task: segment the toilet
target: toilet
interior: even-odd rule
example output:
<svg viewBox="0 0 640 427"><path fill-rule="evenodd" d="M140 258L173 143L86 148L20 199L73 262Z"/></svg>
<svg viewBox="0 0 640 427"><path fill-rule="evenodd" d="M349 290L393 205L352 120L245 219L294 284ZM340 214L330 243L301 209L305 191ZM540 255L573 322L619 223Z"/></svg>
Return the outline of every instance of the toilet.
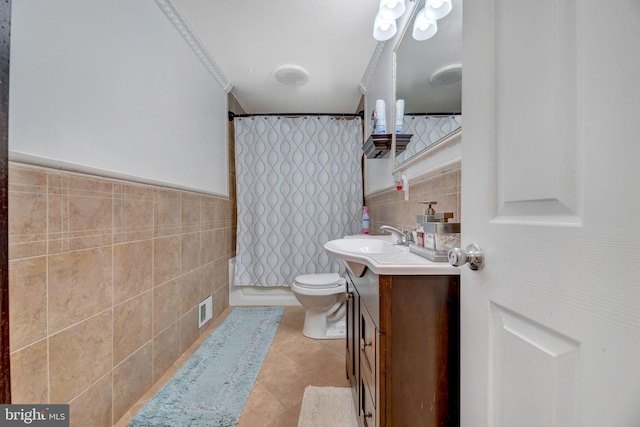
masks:
<svg viewBox="0 0 640 427"><path fill-rule="evenodd" d="M336 273L323 273L302 275L295 278L291 288L295 297L306 310L303 332L305 336L315 339L336 339L345 337L346 327L346 280Z"/></svg>

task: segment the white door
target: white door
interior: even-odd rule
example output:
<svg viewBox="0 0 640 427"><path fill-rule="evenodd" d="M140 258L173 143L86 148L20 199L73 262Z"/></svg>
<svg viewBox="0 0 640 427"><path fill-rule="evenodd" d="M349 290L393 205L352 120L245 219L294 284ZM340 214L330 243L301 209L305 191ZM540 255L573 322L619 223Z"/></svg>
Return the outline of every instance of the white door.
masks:
<svg viewBox="0 0 640 427"><path fill-rule="evenodd" d="M464 9L462 220L462 247L474 242L484 250L485 264L478 272L462 266L461 313L461 426L466 427L595 427L640 426L640 0L465 0Z"/></svg>

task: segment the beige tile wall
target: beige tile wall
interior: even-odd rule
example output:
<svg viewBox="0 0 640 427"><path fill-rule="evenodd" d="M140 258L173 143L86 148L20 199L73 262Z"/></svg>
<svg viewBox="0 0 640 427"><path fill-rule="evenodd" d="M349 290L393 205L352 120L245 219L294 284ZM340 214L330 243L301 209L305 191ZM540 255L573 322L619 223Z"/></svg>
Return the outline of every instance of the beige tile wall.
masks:
<svg viewBox="0 0 640 427"><path fill-rule="evenodd" d="M459 167L442 174L414 179L409 182L409 201L404 201L404 192L390 189L365 198L370 211L370 230L372 234L380 234L379 229L382 225L402 226L406 229L413 229L416 225L416 215L424 213L424 205L417 202L426 201L434 201L438 203L433 206L436 212L451 212L455 215L449 222L461 222L460 214L461 210L460 187L460 169Z"/></svg>
<svg viewBox="0 0 640 427"><path fill-rule="evenodd" d="M111 426L130 408L199 336L197 304L209 295L213 295L214 318L228 306L228 260L235 252L235 196L227 198L75 174L12 163L9 174L10 282L10 330L12 393L14 403L71 403L71 426Z"/></svg>

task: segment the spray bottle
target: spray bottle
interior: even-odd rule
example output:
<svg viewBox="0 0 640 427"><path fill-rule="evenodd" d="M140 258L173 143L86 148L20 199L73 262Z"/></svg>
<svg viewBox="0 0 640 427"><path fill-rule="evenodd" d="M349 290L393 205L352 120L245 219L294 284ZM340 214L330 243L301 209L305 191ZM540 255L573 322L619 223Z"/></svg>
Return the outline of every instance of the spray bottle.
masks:
<svg viewBox="0 0 640 427"><path fill-rule="evenodd" d="M376 102L375 106L376 120L377 118L376 125L376 134L386 134L386 128L385 105L385 101L379 98Z"/></svg>
<svg viewBox="0 0 640 427"><path fill-rule="evenodd" d="M404 112L404 107L405 101L402 99L398 99L396 102L396 131L395 129L396 134L402 134L403 130Z"/></svg>

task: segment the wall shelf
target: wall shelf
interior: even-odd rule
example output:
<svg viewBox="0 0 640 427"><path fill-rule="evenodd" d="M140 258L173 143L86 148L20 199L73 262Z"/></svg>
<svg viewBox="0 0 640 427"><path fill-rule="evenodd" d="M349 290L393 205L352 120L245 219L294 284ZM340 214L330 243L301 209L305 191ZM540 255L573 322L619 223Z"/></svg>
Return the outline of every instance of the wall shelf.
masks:
<svg viewBox="0 0 640 427"><path fill-rule="evenodd" d="M392 134L372 134L367 140L363 146L364 154L369 158L385 158L391 150L392 140ZM396 134L396 151L403 151L411 139L412 135L408 134Z"/></svg>

